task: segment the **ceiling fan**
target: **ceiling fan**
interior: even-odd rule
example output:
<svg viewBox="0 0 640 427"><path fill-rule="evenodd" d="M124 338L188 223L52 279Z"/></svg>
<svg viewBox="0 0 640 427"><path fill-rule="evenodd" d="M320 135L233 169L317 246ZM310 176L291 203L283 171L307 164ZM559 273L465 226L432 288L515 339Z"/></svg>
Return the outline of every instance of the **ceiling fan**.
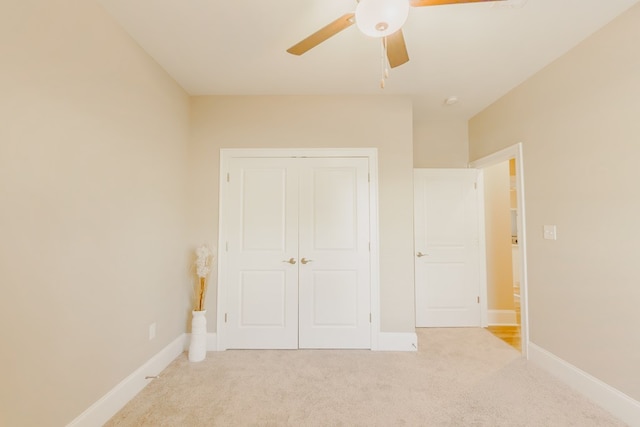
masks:
<svg viewBox="0 0 640 427"><path fill-rule="evenodd" d="M496 1L506 1L504 0L357 0L358 2L355 12L345 14L291 47L286 51L294 55L301 55L343 30L349 27L355 23L362 33L372 37L382 38L383 45L390 67L395 68L409 61L409 57L403 35L402 28L407 18L410 7L418 7Z"/></svg>

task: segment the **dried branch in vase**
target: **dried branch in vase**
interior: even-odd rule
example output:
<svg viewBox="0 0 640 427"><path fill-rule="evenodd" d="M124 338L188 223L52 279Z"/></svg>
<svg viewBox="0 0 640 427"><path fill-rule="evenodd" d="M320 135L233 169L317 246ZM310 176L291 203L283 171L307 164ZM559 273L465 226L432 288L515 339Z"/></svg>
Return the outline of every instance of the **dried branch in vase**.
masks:
<svg viewBox="0 0 640 427"><path fill-rule="evenodd" d="M194 309L196 311L200 311L204 310L204 305L207 286L207 277L210 272L210 264L212 256L212 252L207 246L203 245L196 250L197 259L195 264L197 276L199 277L199 283L196 291Z"/></svg>
<svg viewBox="0 0 640 427"><path fill-rule="evenodd" d="M206 292L207 287L207 283L206 278L202 277L200 277L200 284L198 300L198 304L196 310L197 311L202 311L204 306L204 300Z"/></svg>

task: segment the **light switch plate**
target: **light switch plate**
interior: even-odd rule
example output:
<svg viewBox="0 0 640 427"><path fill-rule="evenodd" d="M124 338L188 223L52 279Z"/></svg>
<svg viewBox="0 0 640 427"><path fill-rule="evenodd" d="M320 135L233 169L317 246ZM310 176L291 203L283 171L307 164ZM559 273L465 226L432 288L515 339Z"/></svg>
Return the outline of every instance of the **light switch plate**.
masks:
<svg viewBox="0 0 640 427"><path fill-rule="evenodd" d="M155 338L156 334L156 323L154 322L149 325L149 340L153 340Z"/></svg>
<svg viewBox="0 0 640 427"><path fill-rule="evenodd" d="M555 225L544 225L543 230L543 238L549 240L557 240L557 230Z"/></svg>

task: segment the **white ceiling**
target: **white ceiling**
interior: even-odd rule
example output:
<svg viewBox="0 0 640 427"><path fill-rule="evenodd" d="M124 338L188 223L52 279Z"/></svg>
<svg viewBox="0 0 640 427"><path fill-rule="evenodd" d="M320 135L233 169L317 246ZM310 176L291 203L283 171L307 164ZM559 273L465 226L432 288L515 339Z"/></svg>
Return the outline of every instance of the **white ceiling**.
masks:
<svg viewBox="0 0 640 427"><path fill-rule="evenodd" d="M379 40L366 37L354 25L299 57L286 53L286 49L343 14L355 10L356 0L98 0L145 50L190 94L262 95L267 94L367 94L412 95L415 120L468 119L640 0L524 0L412 8L403 30L410 58L409 62L392 70L384 90L379 87L381 72L381 48ZM444 106L444 100L452 95L460 99L456 105Z"/></svg>

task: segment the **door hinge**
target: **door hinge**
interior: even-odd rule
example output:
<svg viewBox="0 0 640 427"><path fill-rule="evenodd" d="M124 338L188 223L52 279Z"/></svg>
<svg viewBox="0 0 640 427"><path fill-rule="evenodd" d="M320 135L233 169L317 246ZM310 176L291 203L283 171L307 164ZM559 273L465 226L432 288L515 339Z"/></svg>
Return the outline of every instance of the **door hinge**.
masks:
<svg viewBox="0 0 640 427"><path fill-rule="evenodd" d="M474 189L478 190L477 189L477 182L474 182Z"/></svg>
<svg viewBox="0 0 640 427"><path fill-rule="evenodd" d="M370 173L368 173L368 182L370 182Z"/></svg>
<svg viewBox="0 0 640 427"><path fill-rule="evenodd" d="M371 244L369 241L368 245L369 253L371 250Z"/></svg>
<svg viewBox="0 0 640 427"><path fill-rule="evenodd" d="M224 318L225 323L227 323L228 315L228 313L225 313Z"/></svg>
<svg viewBox="0 0 640 427"><path fill-rule="evenodd" d="M369 322L372 323L372 315L370 312L369 318Z"/></svg>
<svg viewBox="0 0 640 427"><path fill-rule="evenodd" d="M477 300L478 305L480 302L480 298L478 295Z"/></svg>
<svg viewBox="0 0 640 427"><path fill-rule="evenodd" d="M228 248L229 244L228 246L228 241L226 241L225 244L225 251L228 252Z"/></svg>
<svg viewBox="0 0 640 427"><path fill-rule="evenodd" d="M227 173L226 176L226 181L229 182L230 182L230 173Z"/></svg>

